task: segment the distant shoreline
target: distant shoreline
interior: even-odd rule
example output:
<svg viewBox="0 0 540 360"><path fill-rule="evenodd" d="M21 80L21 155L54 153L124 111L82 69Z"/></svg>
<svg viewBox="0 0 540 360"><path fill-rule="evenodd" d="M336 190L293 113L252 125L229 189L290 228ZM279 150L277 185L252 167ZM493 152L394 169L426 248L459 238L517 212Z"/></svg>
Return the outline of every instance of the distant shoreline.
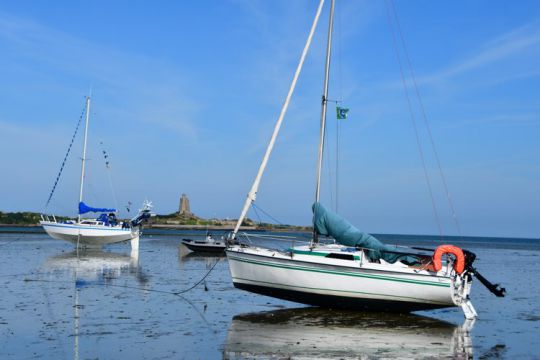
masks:
<svg viewBox="0 0 540 360"><path fill-rule="evenodd" d="M144 228L159 229L171 229L192 230L234 230L234 228L230 226L208 225L186 225L164 224L153 224L149 225L145 225ZM241 226L239 230L261 230L256 226Z"/></svg>
<svg viewBox="0 0 540 360"><path fill-rule="evenodd" d="M215 226L193 225L152 224L144 227L144 229L151 230L193 230L228 231L234 230L231 226ZM457 242L481 240L508 240L531 241L540 241L540 238L522 237L494 236L460 236L450 235L443 237L448 241ZM270 228L251 226L241 226L240 231L252 231L282 233L312 233L312 228L299 229L294 227L290 228ZM420 240L424 238L439 238L439 235L415 234L397 234L375 233L370 234L376 237L392 244L393 238L397 238L411 240L416 239ZM17 233L20 231L12 230L5 231L4 228L20 228L33 229L38 230L30 232L44 232L39 224L0 224L0 232L7 233Z"/></svg>
<svg viewBox="0 0 540 360"><path fill-rule="evenodd" d="M200 218L191 213L187 214L174 213L167 215L157 215L144 224L144 228L149 229L193 230L231 231L235 228L237 220L231 219L206 219ZM35 228L40 227L39 221L42 219L42 215L34 212L0 212L0 228L12 227ZM264 231L287 232L307 232L312 231L310 226L280 225L265 223L257 223L249 219L245 219L243 225L239 228L243 231ZM56 220L61 221L68 219L68 217L62 216L57 216ZM120 219L123 221L130 221L126 219Z"/></svg>
<svg viewBox="0 0 540 360"><path fill-rule="evenodd" d="M144 228L147 229L179 230L201 230L224 231L231 231L235 228L230 226L207 225L186 225L164 224L153 224L149 225L145 225ZM244 231L261 231L284 232L299 232L299 233L311 231L310 229L302 230L293 227L289 228L278 228L280 229L254 226L241 226L239 230ZM41 225L37 224L0 224L0 228L41 228Z"/></svg>
<svg viewBox="0 0 540 360"><path fill-rule="evenodd" d="M0 224L0 227L29 227L27 228L36 227L41 227L41 225L37 224Z"/></svg>

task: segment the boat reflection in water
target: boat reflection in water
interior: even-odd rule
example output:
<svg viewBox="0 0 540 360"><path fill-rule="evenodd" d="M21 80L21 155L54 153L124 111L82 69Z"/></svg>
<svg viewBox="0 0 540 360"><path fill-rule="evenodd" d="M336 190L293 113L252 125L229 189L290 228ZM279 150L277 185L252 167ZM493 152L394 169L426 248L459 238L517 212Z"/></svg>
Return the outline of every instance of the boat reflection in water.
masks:
<svg viewBox="0 0 540 360"><path fill-rule="evenodd" d="M81 299L83 289L92 287L112 284L113 280L125 275L133 275L142 289L148 284L149 278L144 274L139 266L139 254L138 249L132 248L130 255L103 251L100 249L88 249L76 251L49 257L43 265L44 269L52 272L63 271L70 273L74 278L73 315L74 326L73 341L73 359L79 360L79 339L81 332L81 319L83 315Z"/></svg>
<svg viewBox="0 0 540 360"><path fill-rule="evenodd" d="M134 275L138 283L142 285L148 282L148 278L140 271L139 262L139 254L138 249L133 249L130 254L126 254L102 251L101 249L88 249L75 251L54 256L47 259L43 266L46 270L53 271L68 271L74 274L77 287L88 281L99 281L108 282L111 280L127 274Z"/></svg>
<svg viewBox="0 0 540 360"><path fill-rule="evenodd" d="M470 332L472 324L469 320L461 326L425 317L409 314L369 313L346 311L336 311L311 307L306 308L288 309L238 315L234 317L228 331L224 352L224 359L263 358L339 358L344 359L355 358L449 358L468 359L473 357L473 353Z"/></svg>
<svg viewBox="0 0 540 360"><path fill-rule="evenodd" d="M208 252L193 252L188 249L185 245L181 244L178 247L178 258L179 264L181 269L187 269L184 267L188 264L204 263L207 269L212 266L217 261L226 257L225 252L214 253Z"/></svg>
<svg viewBox="0 0 540 360"><path fill-rule="evenodd" d="M209 259L214 259L225 258L226 256L224 252L222 253L204 253L192 252L182 256L182 260L187 261L203 261Z"/></svg>

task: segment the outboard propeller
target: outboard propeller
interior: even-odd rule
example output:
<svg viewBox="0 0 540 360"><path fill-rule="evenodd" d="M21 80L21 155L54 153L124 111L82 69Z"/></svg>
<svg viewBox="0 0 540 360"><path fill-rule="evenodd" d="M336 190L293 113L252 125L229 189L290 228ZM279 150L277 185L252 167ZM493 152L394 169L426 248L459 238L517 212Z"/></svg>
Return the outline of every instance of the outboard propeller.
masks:
<svg viewBox="0 0 540 360"><path fill-rule="evenodd" d="M466 271L473 275L489 290L498 297L504 297L506 293L506 289L499 286L499 284L494 284L487 280L484 276L480 274L476 268L472 266L473 263L476 258L476 254L473 253L467 250L463 250L465 257L465 267Z"/></svg>
<svg viewBox="0 0 540 360"><path fill-rule="evenodd" d="M473 275L489 290L495 295L498 297L504 297L506 293L506 289L502 287L500 287L500 284L494 284L489 281L483 276L474 268L472 267L470 270Z"/></svg>
<svg viewBox="0 0 540 360"><path fill-rule="evenodd" d="M140 225L151 217L156 215L155 214L151 212L151 208L153 207L151 202L150 202L146 200L143 204L143 206L139 211L138 215L132 219L131 220L131 224L134 228L135 227Z"/></svg>

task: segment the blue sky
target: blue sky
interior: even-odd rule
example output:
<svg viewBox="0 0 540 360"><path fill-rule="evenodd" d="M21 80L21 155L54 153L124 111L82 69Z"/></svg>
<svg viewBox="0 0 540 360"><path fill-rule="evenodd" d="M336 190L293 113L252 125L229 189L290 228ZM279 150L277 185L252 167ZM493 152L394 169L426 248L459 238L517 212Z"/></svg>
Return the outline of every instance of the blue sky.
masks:
<svg viewBox="0 0 540 360"><path fill-rule="evenodd" d="M204 217L237 218L256 172L290 82L317 6L316 1L234 1L183 2L107 1L78 2L0 1L0 196L0 209L7 211L44 211L73 215L76 210L82 141L79 134L50 207L43 209L84 103L84 98L91 86L93 95L89 141L89 170L85 197L91 205L106 206L114 203L100 150L105 149L111 157L111 176L119 205L151 198L158 214L176 211L181 193L188 193L194 213ZM464 1L395 1L395 6L453 203L464 235L540 237L540 2ZM351 116L341 124L338 211L362 230L378 233L438 234L400 76L384 1L337 1L336 28L329 98L342 99ZM257 205L284 223L309 224L314 191L316 152L327 18L325 10L258 196ZM442 228L445 234L457 234L416 98L411 97ZM323 175L323 203L335 208L335 111L332 104L329 111L328 154Z"/></svg>

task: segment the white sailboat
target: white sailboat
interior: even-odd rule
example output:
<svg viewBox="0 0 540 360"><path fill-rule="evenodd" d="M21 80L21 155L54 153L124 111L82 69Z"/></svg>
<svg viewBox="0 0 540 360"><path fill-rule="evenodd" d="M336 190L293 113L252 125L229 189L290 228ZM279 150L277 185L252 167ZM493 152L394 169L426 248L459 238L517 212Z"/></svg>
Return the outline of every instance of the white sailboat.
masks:
<svg viewBox="0 0 540 360"><path fill-rule="evenodd" d="M76 220L58 221L55 216L42 215L40 224L50 237L55 239L68 241L78 246L91 247L99 247L104 245L126 241L130 241L132 248L138 249L142 222L152 216L151 209L151 202L145 201L137 216L128 222L118 221L116 217L116 209L100 208L90 207L83 202L83 195L85 175L86 156L90 106L90 97L87 97L85 111L85 126L79 194L78 216ZM82 219L81 214L92 213L101 213L97 218L89 219Z"/></svg>
<svg viewBox="0 0 540 360"><path fill-rule="evenodd" d="M235 287L256 293L311 305L338 308L403 312L460 306L468 319L476 318L477 314L469 298L473 274L497 296L504 296L504 290L492 285L473 268L474 254L449 245L439 247L434 255L412 250L406 251L384 245L370 235L362 233L343 219L327 210L319 203L321 171L324 145L328 96L329 71L332 42L334 0L331 1L321 119L314 211L314 228L313 237L309 244L301 246L291 246L287 251L254 246L250 243L243 243L238 230L256 196L260 182L287 109L325 1L321 0L305 46L267 149L236 226L230 237L230 245L226 251L232 279ZM336 240L333 244L322 244L318 239L323 234ZM455 255L455 260L447 256L445 261L440 260L446 252Z"/></svg>

